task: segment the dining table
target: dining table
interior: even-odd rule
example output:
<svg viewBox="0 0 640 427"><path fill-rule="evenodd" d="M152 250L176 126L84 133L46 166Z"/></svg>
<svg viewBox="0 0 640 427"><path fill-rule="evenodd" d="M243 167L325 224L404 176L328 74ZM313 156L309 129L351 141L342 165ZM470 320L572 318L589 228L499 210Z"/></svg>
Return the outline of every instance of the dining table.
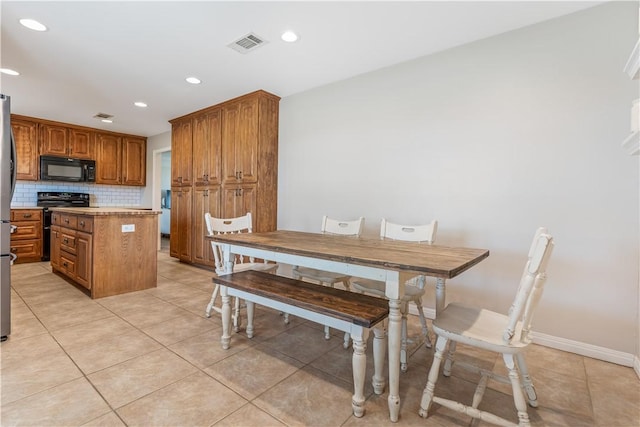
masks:
<svg viewBox="0 0 640 427"><path fill-rule="evenodd" d="M400 400L399 391L400 373L401 325L401 301L405 291L405 282L419 275L434 277L436 282L435 290L436 300L435 304L436 314L444 308L446 295L446 280L453 278L479 263L490 255L488 249L436 245L360 236L348 236L285 230L267 232L211 235L205 237L222 246L224 268L222 274L233 272L235 256L248 256L285 264L308 267L385 282L385 295L389 302L388 333L388 384L389 388L388 403L390 420L395 423L399 418Z"/></svg>

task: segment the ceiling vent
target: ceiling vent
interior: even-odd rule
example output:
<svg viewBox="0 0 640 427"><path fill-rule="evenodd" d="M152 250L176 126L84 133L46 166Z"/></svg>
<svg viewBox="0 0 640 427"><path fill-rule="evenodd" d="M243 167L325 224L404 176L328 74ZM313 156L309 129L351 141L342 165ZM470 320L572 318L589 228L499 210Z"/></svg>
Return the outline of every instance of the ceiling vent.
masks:
<svg viewBox="0 0 640 427"><path fill-rule="evenodd" d="M260 47L268 42L259 36L253 33L249 33L226 46L240 53L245 54L256 49Z"/></svg>
<svg viewBox="0 0 640 427"><path fill-rule="evenodd" d="M113 115L105 114L107 113L102 113L100 112L93 116L94 118L101 119L109 119L113 118Z"/></svg>

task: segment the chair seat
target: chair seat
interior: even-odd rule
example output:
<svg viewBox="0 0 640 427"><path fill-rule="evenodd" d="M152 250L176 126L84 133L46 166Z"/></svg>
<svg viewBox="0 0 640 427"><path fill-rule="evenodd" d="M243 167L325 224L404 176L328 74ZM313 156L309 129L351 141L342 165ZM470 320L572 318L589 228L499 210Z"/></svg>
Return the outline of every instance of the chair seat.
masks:
<svg viewBox="0 0 640 427"><path fill-rule="evenodd" d="M352 278L351 283L352 288L359 291L369 293L380 297L385 298L385 282L369 279L357 278ZM406 301L411 300L416 297L424 295L425 291L416 286L406 285L405 288L405 294L403 298Z"/></svg>
<svg viewBox="0 0 640 427"><path fill-rule="evenodd" d="M330 272L311 268L303 267L295 267L294 270L294 274L297 274L298 276L331 284L340 282L347 283L351 276L338 273Z"/></svg>
<svg viewBox="0 0 640 427"><path fill-rule="evenodd" d="M436 334L457 341L499 353L516 353L529 344L529 342L524 342L514 339L508 344L503 339L503 333L509 322L509 316L488 310L465 306L451 302L443 311L438 313L432 324ZM522 325L519 321L516 327L515 336L520 336Z"/></svg>

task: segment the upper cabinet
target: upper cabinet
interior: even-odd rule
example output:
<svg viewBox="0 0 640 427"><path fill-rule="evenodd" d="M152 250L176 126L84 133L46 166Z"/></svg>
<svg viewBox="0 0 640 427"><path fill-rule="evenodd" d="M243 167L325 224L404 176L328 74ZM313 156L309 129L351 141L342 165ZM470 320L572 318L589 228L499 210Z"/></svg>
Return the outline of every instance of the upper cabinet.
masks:
<svg viewBox="0 0 640 427"><path fill-rule="evenodd" d="M34 181L38 180L38 167L39 163L38 144L37 134L38 126L37 122L27 120L12 118L11 122L11 126L15 140L17 156L17 179Z"/></svg>
<svg viewBox="0 0 640 427"><path fill-rule="evenodd" d="M146 139L141 137L121 136L113 134L108 134L98 133L96 136L96 147L97 151L96 162L96 183L101 184L144 186L146 182Z"/></svg>
<svg viewBox="0 0 640 427"><path fill-rule="evenodd" d="M86 159L94 159L92 134L89 130L69 127L52 124L42 124L40 127L40 141L41 139L40 152L41 155L48 155Z"/></svg>
<svg viewBox="0 0 640 427"><path fill-rule="evenodd" d="M193 183L191 179L193 166L192 165L192 127L191 118L172 122L172 132L171 176L171 186L189 186Z"/></svg>
<svg viewBox="0 0 640 427"><path fill-rule="evenodd" d="M43 155L96 160L96 184L141 186L146 186L146 138L138 136L111 132L12 114L11 123L17 150L17 179L37 181L39 177L39 157Z"/></svg>
<svg viewBox="0 0 640 427"><path fill-rule="evenodd" d="M206 112L193 118L192 121L193 131L192 135L193 169L193 180L196 186L201 186L220 184L220 163L221 149L222 127L221 113L219 109Z"/></svg>
<svg viewBox="0 0 640 427"><path fill-rule="evenodd" d="M258 139L258 99L244 99L224 106L223 111L223 145L222 149L223 163L223 183L248 183L257 181Z"/></svg>

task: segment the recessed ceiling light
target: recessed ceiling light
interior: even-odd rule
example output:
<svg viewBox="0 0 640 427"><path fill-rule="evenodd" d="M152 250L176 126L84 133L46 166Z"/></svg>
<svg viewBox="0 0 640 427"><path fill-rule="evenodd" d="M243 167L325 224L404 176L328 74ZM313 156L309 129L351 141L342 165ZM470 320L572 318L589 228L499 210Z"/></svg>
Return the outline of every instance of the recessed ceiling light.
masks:
<svg viewBox="0 0 640 427"><path fill-rule="evenodd" d="M41 23L33 19L28 19L24 18L26 19L20 19L20 23L24 26L32 30L37 31L46 31L47 27Z"/></svg>
<svg viewBox="0 0 640 427"><path fill-rule="evenodd" d="M113 123L113 120L109 119L102 119L101 121L105 123Z"/></svg>
<svg viewBox="0 0 640 427"><path fill-rule="evenodd" d="M14 70L7 68L0 68L0 73L15 76L19 75L20 73Z"/></svg>
<svg viewBox="0 0 640 427"><path fill-rule="evenodd" d="M134 102L134 105L141 108L144 108L148 106L145 102L137 101L139 102Z"/></svg>
<svg viewBox="0 0 640 427"><path fill-rule="evenodd" d="M201 82L201 80L195 77L189 77L185 79L188 83L195 84L200 84Z"/></svg>
<svg viewBox="0 0 640 427"><path fill-rule="evenodd" d="M292 31L285 31L281 36L282 40L286 42L294 42L298 40L298 35Z"/></svg>

